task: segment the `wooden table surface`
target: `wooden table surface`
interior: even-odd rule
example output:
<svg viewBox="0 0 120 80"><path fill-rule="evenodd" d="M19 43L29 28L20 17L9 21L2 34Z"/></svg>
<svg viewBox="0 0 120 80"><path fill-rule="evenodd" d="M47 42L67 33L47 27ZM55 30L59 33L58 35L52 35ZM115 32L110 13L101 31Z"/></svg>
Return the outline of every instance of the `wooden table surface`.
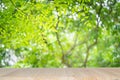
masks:
<svg viewBox="0 0 120 80"><path fill-rule="evenodd" d="M1 68L0 71L0 80L120 80L120 68L62 68L64 69L58 68L35 68L19 69L9 69Z"/></svg>

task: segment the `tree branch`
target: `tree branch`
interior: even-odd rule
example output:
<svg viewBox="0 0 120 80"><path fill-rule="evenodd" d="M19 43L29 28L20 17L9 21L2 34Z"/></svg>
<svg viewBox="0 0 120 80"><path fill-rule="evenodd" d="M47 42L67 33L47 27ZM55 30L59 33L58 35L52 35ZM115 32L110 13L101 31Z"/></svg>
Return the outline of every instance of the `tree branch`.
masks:
<svg viewBox="0 0 120 80"><path fill-rule="evenodd" d="M58 43L61 49L62 54L64 54L64 51L62 45L60 41L58 32L55 32L57 40ZM58 20L56 24L56 30L58 27L59 21L59 17L58 15Z"/></svg>
<svg viewBox="0 0 120 80"><path fill-rule="evenodd" d="M59 36L58 32L55 32L57 41L59 46L60 46L61 51L62 55L62 63L68 66L68 64L66 64L65 58L64 51L63 47L59 38ZM58 20L56 24L56 28L55 26L56 30L57 30L59 22L59 15L57 19Z"/></svg>
<svg viewBox="0 0 120 80"><path fill-rule="evenodd" d="M75 48L77 44L76 44L78 36L77 34L74 41L74 43L69 50L65 53L66 55L70 54L73 49L74 51L74 47Z"/></svg>
<svg viewBox="0 0 120 80"><path fill-rule="evenodd" d="M98 16L97 21L96 28L95 28L97 36L95 39L95 42L94 42L90 45L87 47L85 60L84 59L83 67L86 67L87 65L88 60L89 56L90 52L89 54L90 49L98 43L98 32L99 26L100 20L99 22L99 18ZM101 2L101 7L99 9L98 13L97 13L99 17L102 9L102 4Z"/></svg>
<svg viewBox="0 0 120 80"><path fill-rule="evenodd" d="M16 6L12 0L10 0L10 1L17 11L19 11L26 15L27 15L25 12L18 8Z"/></svg>
<svg viewBox="0 0 120 80"><path fill-rule="evenodd" d="M85 41L81 42L77 44L77 38L76 36L74 43L71 47L65 54L66 55L71 55L71 53L76 47L81 45L87 42Z"/></svg>
<svg viewBox="0 0 120 80"><path fill-rule="evenodd" d="M77 44L78 35L76 35L74 42L74 43L70 48L67 52L66 50L66 53L64 53L65 58L69 55L70 56L72 51L77 47L87 42L86 41L86 40ZM71 65L67 60L66 63L70 68L71 66Z"/></svg>
<svg viewBox="0 0 120 80"><path fill-rule="evenodd" d="M88 60L89 56L89 51L93 46L97 44L97 39L95 42L87 47L85 61L84 59L83 67L86 67L87 65Z"/></svg>

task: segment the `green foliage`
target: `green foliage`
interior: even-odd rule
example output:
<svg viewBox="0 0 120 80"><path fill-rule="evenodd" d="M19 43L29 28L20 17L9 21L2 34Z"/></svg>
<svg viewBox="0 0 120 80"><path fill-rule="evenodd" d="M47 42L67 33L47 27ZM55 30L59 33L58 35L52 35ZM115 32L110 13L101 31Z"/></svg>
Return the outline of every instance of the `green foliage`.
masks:
<svg viewBox="0 0 120 80"><path fill-rule="evenodd" d="M69 67L120 67L120 12L120 2L116 0L0 0L0 67L12 67L16 68L27 67L25 68L32 67L44 67L49 68L56 67L60 68Z"/></svg>

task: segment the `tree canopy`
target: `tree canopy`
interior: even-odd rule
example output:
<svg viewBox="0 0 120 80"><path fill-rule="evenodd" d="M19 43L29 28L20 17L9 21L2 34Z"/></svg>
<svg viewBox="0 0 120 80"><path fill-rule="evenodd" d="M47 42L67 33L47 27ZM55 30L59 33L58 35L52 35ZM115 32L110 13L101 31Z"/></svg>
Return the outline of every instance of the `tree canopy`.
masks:
<svg viewBox="0 0 120 80"><path fill-rule="evenodd" d="M120 0L0 0L0 67L10 67L19 68L26 67L24 68L33 67L55 67L59 68L70 67L120 67Z"/></svg>

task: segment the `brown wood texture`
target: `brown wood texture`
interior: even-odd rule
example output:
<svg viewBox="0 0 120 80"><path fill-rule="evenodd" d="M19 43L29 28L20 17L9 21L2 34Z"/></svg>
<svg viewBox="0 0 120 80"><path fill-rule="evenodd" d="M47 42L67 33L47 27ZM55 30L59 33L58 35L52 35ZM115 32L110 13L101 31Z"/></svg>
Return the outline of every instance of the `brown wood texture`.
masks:
<svg viewBox="0 0 120 80"><path fill-rule="evenodd" d="M19 69L11 69L1 68L0 71L0 80L120 80L120 68L62 68L64 69L60 68L35 68Z"/></svg>

